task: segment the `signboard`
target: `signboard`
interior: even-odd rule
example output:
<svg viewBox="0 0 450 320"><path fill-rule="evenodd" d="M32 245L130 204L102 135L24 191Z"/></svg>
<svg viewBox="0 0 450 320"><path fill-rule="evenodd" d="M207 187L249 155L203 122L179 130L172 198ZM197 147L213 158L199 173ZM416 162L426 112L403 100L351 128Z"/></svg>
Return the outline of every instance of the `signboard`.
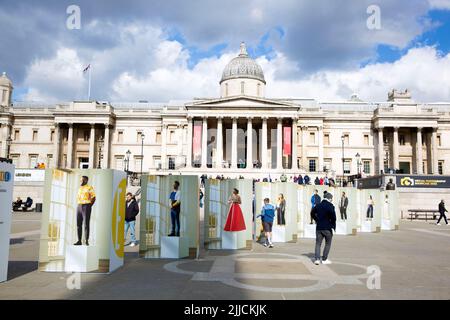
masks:
<svg viewBox="0 0 450 320"><path fill-rule="evenodd" d="M450 176L430 175L396 175L396 183L398 187L405 188L450 188Z"/></svg>
<svg viewBox="0 0 450 320"><path fill-rule="evenodd" d="M17 182L44 182L45 180L45 170L39 169L17 169L16 171L15 169L15 174L14 181Z"/></svg>
<svg viewBox="0 0 450 320"><path fill-rule="evenodd" d="M14 165L6 162L0 162L0 204L2 204L0 207L0 282L6 281L7 279L8 261L9 257L10 235L11 221L12 201L12 197L14 178Z"/></svg>
<svg viewBox="0 0 450 320"><path fill-rule="evenodd" d="M373 177L360 179L358 179L358 186L357 184L358 189L376 189L381 187L383 183L383 176L377 176Z"/></svg>
<svg viewBox="0 0 450 320"><path fill-rule="evenodd" d="M290 156L291 154L292 149L291 146L291 127L284 127L283 130L283 156Z"/></svg>

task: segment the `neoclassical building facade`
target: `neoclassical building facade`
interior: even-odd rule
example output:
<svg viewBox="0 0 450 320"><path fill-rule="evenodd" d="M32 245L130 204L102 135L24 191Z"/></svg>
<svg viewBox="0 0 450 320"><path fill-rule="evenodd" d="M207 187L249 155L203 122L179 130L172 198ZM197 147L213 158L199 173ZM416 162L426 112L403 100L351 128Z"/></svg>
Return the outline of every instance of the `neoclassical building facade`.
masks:
<svg viewBox="0 0 450 320"><path fill-rule="evenodd" d="M13 84L4 73L0 78L0 134L1 140L0 157L11 157L17 168L34 168L37 163L45 163L47 167L78 168L108 168L166 174L198 174L258 177L304 173L333 176L361 174L373 175L389 169L400 170L405 173L428 174L450 174L450 103L420 103L413 101L410 92L391 90L386 102L364 102L354 95L347 101L318 101L314 99L273 99L265 97L266 82L262 68L248 55L243 43L238 54L224 69L220 83L220 97L193 99L189 101L170 101L165 104L85 101L51 104L31 102L11 102Z"/></svg>

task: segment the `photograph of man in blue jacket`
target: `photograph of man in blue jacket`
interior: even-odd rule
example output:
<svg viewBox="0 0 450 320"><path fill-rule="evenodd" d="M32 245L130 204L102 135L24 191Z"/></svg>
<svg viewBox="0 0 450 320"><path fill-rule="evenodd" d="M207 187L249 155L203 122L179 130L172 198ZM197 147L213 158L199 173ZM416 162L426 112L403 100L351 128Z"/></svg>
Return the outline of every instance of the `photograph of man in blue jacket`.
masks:
<svg viewBox="0 0 450 320"><path fill-rule="evenodd" d="M313 223L314 218L313 217L313 210L316 205L320 204L321 200L321 198L319 194L317 188L315 191L314 189L314 193L311 197L311 204L310 221L311 226Z"/></svg>
<svg viewBox="0 0 450 320"><path fill-rule="evenodd" d="M322 264L332 264L328 257L330 251L333 234L333 230L336 230L336 217L335 208L332 202L333 196L331 193L327 193L321 203L316 205L312 210L312 214L314 219L316 223L316 233L315 256L315 264L319 265L321 261L321 246L324 238L325 240L325 246L322 257Z"/></svg>

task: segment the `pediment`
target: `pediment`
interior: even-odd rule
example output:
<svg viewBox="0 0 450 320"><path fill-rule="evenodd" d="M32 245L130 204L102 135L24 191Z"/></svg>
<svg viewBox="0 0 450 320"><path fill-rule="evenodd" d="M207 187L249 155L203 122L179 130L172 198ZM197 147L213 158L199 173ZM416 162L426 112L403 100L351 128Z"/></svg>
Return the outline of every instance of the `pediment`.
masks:
<svg viewBox="0 0 450 320"><path fill-rule="evenodd" d="M299 106L295 104L279 100L263 98L256 97L242 96L238 96L234 97L230 97L214 99L206 100L202 100L185 105L188 109L209 108L215 109L234 108L243 108L250 109L254 108L258 109L271 108L280 108L284 109L289 108L299 108Z"/></svg>

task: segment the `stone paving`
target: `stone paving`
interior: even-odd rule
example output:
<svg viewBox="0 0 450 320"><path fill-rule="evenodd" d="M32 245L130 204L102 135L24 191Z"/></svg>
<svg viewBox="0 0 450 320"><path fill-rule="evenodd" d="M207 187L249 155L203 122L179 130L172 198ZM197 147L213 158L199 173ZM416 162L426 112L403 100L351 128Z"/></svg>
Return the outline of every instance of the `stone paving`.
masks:
<svg viewBox="0 0 450 320"><path fill-rule="evenodd" d="M111 274L81 274L80 279L81 289L73 288L74 275L63 273L46 273L37 271L39 214L30 213L24 214L14 214L13 222L8 282L0 284L0 299L409 299L450 299L450 226L437 226L431 222L415 221L402 221L398 231L386 231L379 233L361 233L355 236L334 236L330 258L334 264L315 266L311 260L315 241L311 239L301 239L296 243L277 244L273 250L254 243L252 250L227 251L204 251L200 260L170 260L166 259L146 260L138 258L137 247L127 249L124 267ZM376 274L381 271L378 283Z"/></svg>

